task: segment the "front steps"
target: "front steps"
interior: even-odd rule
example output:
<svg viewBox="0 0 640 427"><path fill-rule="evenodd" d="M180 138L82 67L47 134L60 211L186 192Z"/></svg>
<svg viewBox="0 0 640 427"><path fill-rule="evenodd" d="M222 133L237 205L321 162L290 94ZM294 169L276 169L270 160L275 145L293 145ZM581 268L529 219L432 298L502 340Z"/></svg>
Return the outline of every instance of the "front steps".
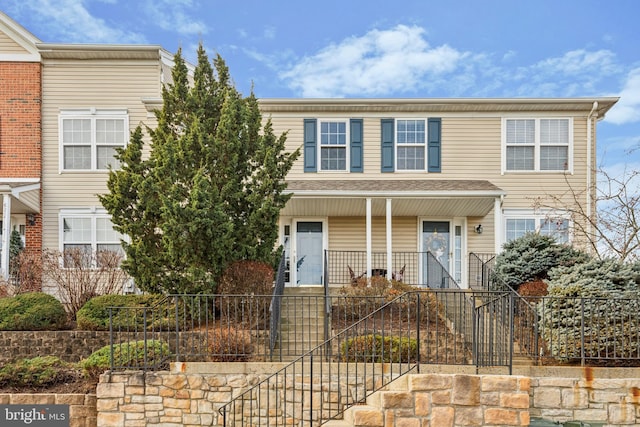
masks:
<svg viewBox="0 0 640 427"><path fill-rule="evenodd" d="M276 353L281 351L283 361L291 361L323 343L325 339L324 332L325 310L324 291L323 287L291 287L285 288L281 308L281 324L280 333L276 345Z"/></svg>

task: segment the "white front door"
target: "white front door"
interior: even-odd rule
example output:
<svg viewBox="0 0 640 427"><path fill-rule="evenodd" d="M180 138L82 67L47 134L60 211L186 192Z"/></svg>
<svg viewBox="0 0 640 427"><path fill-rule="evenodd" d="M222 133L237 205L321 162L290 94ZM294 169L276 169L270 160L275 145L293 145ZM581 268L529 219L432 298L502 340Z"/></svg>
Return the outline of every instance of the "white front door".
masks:
<svg viewBox="0 0 640 427"><path fill-rule="evenodd" d="M324 225L322 221L295 221L295 249L293 252L292 267L294 280L292 286L309 285L323 285L323 267L324 237Z"/></svg>

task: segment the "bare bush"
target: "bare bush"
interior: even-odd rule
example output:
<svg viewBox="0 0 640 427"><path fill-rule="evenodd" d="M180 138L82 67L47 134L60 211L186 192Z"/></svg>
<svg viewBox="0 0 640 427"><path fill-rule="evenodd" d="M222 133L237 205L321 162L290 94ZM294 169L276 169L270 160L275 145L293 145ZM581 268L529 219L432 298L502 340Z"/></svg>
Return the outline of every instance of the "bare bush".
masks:
<svg viewBox="0 0 640 427"><path fill-rule="evenodd" d="M114 251L101 251L93 252L78 248L74 248L63 251L44 251L42 260L43 276L55 285L58 296L64 304L71 319L75 319L76 312L91 298L98 295L120 293L130 277L119 267L123 256L119 253Z"/></svg>

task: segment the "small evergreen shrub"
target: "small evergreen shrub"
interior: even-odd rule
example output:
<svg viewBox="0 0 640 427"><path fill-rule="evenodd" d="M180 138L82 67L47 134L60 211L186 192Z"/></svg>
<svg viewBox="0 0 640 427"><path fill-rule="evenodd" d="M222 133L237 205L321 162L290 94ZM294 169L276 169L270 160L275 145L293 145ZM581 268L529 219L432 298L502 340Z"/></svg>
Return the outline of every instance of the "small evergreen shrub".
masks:
<svg viewBox="0 0 640 427"><path fill-rule="evenodd" d="M233 362L247 361L252 352L251 336L248 332L231 325L223 327L214 327L208 331L208 351L211 356L210 361L222 362L224 361Z"/></svg>
<svg viewBox="0 0 640 427"><path fill-rule="evenodd" d="M547 279L549 270L558 266L568 266L587 261L589 257L587 254L568 245L558 244L553 237L534 233L528 233L503 245L503 250L496 258L493 279L500 285L507 286L517 291L521 284L539 279Z"/></svg>
<svg viewBox="0 0 640 427"><path fill-rule="evenodd" d="M62 304L54 296L39 292L26 293L11 297L0 299L0 330L56 330L63 329L67 323L67 315Z"/></svg>
<svg viewBox="0 0 640 427"><path fill-rule="evenodd" d="M377 334L370 334L353 337L344 342L341 347L341 357L344 362L373 362L377 363L384 362L413 362L417 361L418 355L418 343L416 339L403 337L391 336L384 336Z"/></svg>
<svg viewBox="0 0 640 427"><path fill-rule="evenodd" d="M115 344L113 350L114 367L125 367L134 369L137 367L141 368L145 366L145 341L133 341ZM97 377L105 371L111 368L111 346L107 345L92 353L88 358L81 360L78 364L86 377ZM166 364L171 355L167 342L156 340L147 340L147 344L146 362L147 366L160 367Z"/></svg>
<svg viewBox="0 0 640 427"><path fill-rule="evenodd" d="M65 362L54 356L46 356L27 359L23 359L4 365L0 370L0 387L8 386L13 387L42 387L63 382L70 382L75 380L80 376L78 371L73 364Z"/></svg>
<svg viewBox="0 0 640 427"><path fill-rule="evenodd" d="M76 314L77 324L78 329L87 330L109 330L110 324L110 312L109 307L126 307L131 309L118 310L114 309L111 313L113 317L113 327L117 329L139 329L143 328L145 319L143 314L143 310L133 310L137 308L152 307L160 302L164 297L160 295L122 295L110 294L95 297L86 302ZM152 317L151 310L148 310L146 321L148 326L159 319ZM156 315L160 311L155 311Z"/></svg>
<svg viewBox="0 0 640 427"><path fill-rule="evenodd" d="M583 351L586 358L620 358L637 357L640 332L640 322L635 321L640 308L640 262L623 264L611 259L600 260L593 259L588 262L554 269L549 272L548 294L550 298L545 298L544 303L537 306L540 317L540 333L553 357L563 360L569 360L581 357ZM584 335L584 347L580 345Z"/></svg>

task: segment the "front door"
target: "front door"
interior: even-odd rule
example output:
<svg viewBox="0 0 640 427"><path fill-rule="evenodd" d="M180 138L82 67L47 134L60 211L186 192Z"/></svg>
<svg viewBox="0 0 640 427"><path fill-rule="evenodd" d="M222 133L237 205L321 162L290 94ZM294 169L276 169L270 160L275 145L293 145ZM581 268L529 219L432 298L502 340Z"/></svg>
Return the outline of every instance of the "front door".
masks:
<svg viewBox="0 0 640 427"><path fill-rule="evenodd" d="M294 257L295 275L295 285L323 285L323 222L317 221L300 221L296 223L296 245Z"/></svg>
<svg viewBox="0 0 640 427"><path fill-rule="evenodd" d="M433 288L441 288L448 287L448 273L450 269L450 223L446 221L423 221L422 226L422 238L423 266L423 283Z"/></svg>

